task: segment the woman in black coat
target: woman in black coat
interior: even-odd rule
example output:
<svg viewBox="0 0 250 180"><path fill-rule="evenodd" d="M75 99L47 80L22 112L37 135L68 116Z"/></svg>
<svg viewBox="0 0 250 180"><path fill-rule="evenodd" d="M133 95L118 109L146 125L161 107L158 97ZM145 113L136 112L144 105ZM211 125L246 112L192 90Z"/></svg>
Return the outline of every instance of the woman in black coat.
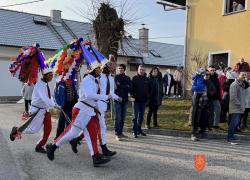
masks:
<svg viewBox="0 0 250 180"><path fill-rule="evenodd" d="M149 77L150 93L148 103L148 108L149 106L147 117L146 128L150 128L150 124L152 113L153 115L153 123L154 127L158 127L157 118L157 113L158 109L161 104L163 96L163 84L161 74L158 68L157 67L153 67L150 72Z"/></svg>

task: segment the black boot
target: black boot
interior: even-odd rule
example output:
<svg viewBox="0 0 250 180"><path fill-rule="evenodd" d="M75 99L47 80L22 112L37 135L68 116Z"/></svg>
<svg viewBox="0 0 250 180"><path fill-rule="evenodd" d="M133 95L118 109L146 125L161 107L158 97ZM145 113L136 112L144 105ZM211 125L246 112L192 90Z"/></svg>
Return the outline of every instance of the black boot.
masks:
<svg viewBox="0 0 250 180"><path fill-rule="evenodd" d="M110 159L106 157L101 154L96 154L92 156L93 161L93 165L94 167L98 167L100 164L104 164L110 161Z"/></svg>
<svg viewBox="0 0 250 180"><path fill-rule="evenodd" d="M35 148L35 152L44 153L45 155L46 151L41 145L37 145Z"/></svg>
<svg viewBox="0 0 250 180"><path fill-rule="evenodd" d="M70 142L72 150L74 153L78 153L77 147L78 143L77 138L74 139L70 141Z"/></svg>
<svg viewBox="0 0 250 180"><path fill-rule="evenodd" d="M101 145L101 150L102 148L103 155L108 156L112 156L116 154L116 152L115 151L111 151L107 148L106 143L105 145Z"/></svg>
<svg viewBox="0 0 250 180"><path fill-rule="evenodd" d="M18 128L17 127L13 127L11 132L10 135L10 140L13 141L14 141L18 132Z"/></svg>
<svg viewBox="0 0 250 180"><path fill-rule="evenodd" d="M46 145L47 155L48 159L52 161L54 160L54 153L57 148L58 147L54 144L50 144L52 143Z"/></svg>

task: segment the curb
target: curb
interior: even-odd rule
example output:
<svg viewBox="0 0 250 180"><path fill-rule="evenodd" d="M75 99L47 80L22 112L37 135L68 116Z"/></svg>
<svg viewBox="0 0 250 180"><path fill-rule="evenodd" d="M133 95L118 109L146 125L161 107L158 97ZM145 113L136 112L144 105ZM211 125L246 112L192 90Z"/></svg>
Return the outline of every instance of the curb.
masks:
<svg viewBox="0 0 250 180"><path fill-rule="evenodd" d="M191 132L187 131L174 130L164 129L143 129L143 130L146 134L159 135L167 136L180 137L190 138L191 136ZM225 133L220 133L208 132L208 139L225 139L227 138L227 134ZM235 135L239 140L250 141L250 135L240 134L235 134ZM132 128L124 128L124 132L132 133ZM110 126L107 126L107 130L112 131L114 131L114 127Z"/></svg>

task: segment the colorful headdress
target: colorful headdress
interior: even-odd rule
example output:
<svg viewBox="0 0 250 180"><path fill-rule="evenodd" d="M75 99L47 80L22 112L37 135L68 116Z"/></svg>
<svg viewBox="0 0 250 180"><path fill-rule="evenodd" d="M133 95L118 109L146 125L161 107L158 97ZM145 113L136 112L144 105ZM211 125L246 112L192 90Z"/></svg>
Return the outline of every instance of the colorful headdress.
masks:
<svg viewBox="0 0 250 180"><path fill-rule="evenodd" d="M84 60L87 66L89 71L92 71L98 67L101 67L101 64L96 57L92 55L90 51L87 48L89 47L85 45L81 45L82 53L83 51Z"/></svg>
<svg viewBox="0 0 250 180"><path fill-rule="evenodd" d="M80 45L83 40L82 38L78 38L80 39L73 40L71 43L64 47L58 50L57 51L55 55L47 60L46 63L52 70L53 68L53 72L61 78L61 79L66 80L70 78L73 79L75 79L76 74L77 70L81 65L83 62L82 50L80 46Z"/></svg>
<svg viewBox="0 0 250 180"><path fill-rule="evenodd" d="M15 59L15 62L14 62L10 65L9 70L12 75L20 80L20 81L25 83L26 82L34 83L37 81L39 69L42 70L46 67L44 60L45 59L43 54L39 47L41 46L37 43L32 46L27 46L20 49L19 54Z"/></svg>

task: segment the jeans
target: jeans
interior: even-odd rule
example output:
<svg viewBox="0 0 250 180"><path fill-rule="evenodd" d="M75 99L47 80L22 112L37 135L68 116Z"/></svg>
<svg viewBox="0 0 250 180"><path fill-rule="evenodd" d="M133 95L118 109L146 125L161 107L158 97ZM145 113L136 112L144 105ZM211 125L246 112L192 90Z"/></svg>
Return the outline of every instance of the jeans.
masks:
<svg viewBox="0 0 250 180"><path fill-rule="evenodd" d="M121 135L123 131L124 123L126 115L128 104L128 102L121 102L123 103L116 101L114 102L115 110L115 129L116 135Z"/></svg>
<svg viewBox="0 0 250 180"><path fill-rule="evenodd" d="M133 102L133 130L135 135L136 133L136 135L141 133L142 132L141 127L143 120L145 108L146 102L135 102L137 101Z"/></svg>
<svg viewBox="0 0 250 180"><path fill-rule="evenodd" d="M240 119L242 114L238 113L233 113L235 114L231 114L229 115L228 126L228 133L227 140L230 141L234 139L234 136L235 130L238 125L240 121Z"/></svg>

